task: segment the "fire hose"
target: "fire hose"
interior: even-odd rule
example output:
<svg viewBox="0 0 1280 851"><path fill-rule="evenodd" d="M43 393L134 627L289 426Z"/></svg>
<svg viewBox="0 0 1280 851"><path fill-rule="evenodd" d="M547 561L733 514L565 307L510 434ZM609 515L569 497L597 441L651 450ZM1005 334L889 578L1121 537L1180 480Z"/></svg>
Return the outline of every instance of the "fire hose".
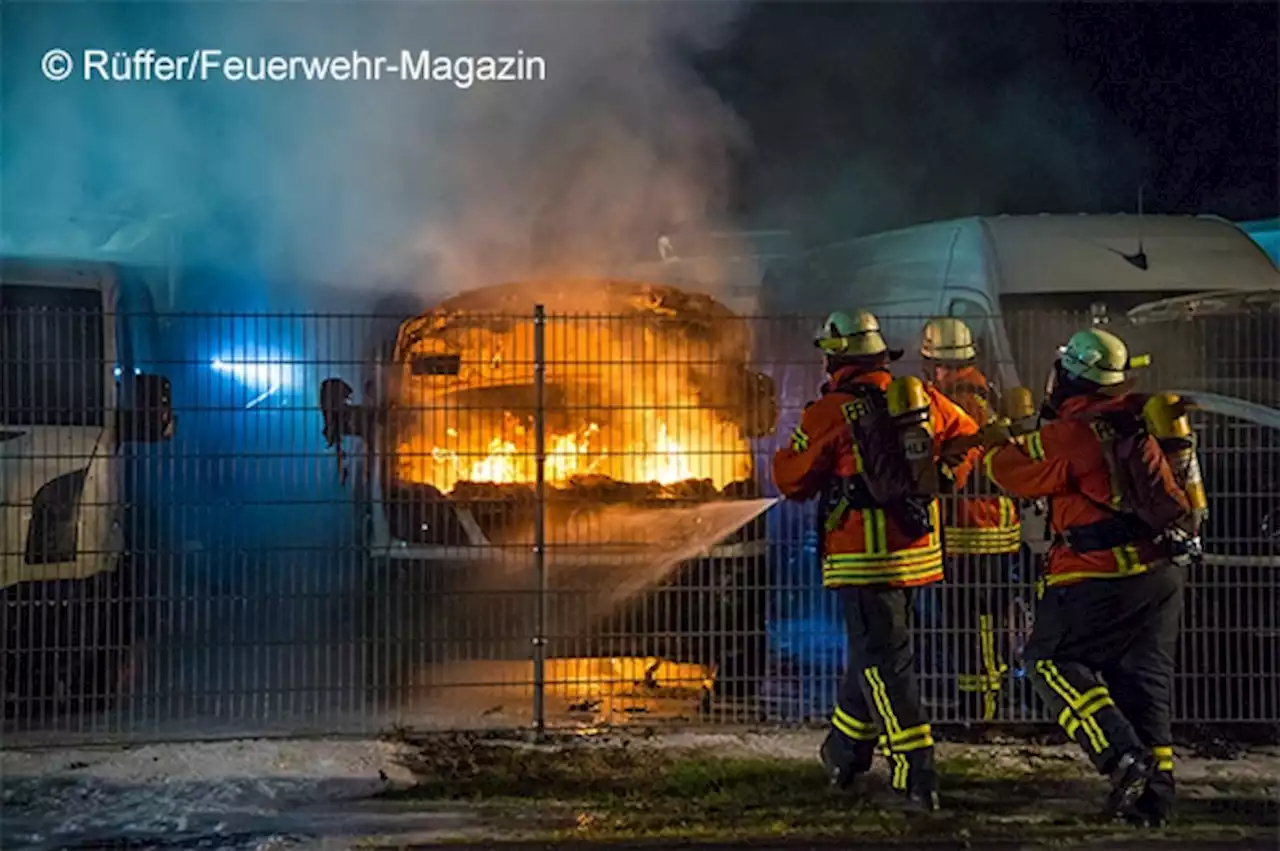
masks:
<svg viewBox="0 0 1280 851"><path fill-rule="evenodd" d="M1218 394L1193 391L1171 390L1170 392L1185 399L1190 410L1204 411L1250 422L1268 428L1280 430L1280 410L1235 397L1229 397Z"/></svg>

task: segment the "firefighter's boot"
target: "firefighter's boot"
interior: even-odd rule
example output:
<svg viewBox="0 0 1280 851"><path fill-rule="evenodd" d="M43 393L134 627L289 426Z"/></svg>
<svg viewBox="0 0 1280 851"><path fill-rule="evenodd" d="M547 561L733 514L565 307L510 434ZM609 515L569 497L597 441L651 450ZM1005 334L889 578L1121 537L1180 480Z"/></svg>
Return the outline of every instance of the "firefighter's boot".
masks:
<svg viewBox="0 0 1280 851"><path fill-rule="evenodd" d="M1157 770L1152 776L1145 788L1134 804L1131 812L1128 816L1131 821L1139 825L1157 828L1165 826L1172 818L1175 793L1175 782L1171 772Z"/></svg>
<svg viewBox="0 0 1280 851"><path fill-rule="evenodd" d="M1132 812L1134 805L1146 789L1154 773L1154 762L1148 754L1138 751L1123 753L1110 774L1112 788L1107 800L1104 815L1111 817L1126 816Z"/></svg>
<svg viewBox="0 0 1280 851"><path fill-rule="evenodd" d="M921 751L909 755L910 768L906 796L906 809L917 812L937 812L940 808L938 789L938 774L933 761L932 748L927 751Z"/></svg>
<svg viewBox="0 0 1280 851"><path fill-rule="evenodd" d="M858 778L866 775L872 767L875 749L875 742L859 742L851 741L833 729L827 736L820 749L820 759L833 789L846 790L854 786Z"/></svg>
<svg viewBox="0 0 1280 851"><path fill-rule="evenodd" d="M936 812L940 810L940 800L936 788L926 787L920 787L908 791L906 799L907 809L918 812Z"/></svg>

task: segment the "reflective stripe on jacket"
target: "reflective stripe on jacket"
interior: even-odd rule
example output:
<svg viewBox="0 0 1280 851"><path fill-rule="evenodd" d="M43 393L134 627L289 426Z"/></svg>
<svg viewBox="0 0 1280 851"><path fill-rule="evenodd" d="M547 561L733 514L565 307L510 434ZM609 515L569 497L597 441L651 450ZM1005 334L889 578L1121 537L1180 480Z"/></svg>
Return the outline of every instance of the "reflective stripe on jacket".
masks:
<svg viewBox="0 0 1280 851"><path fill-rule="evenodd" d="M825 587L884 584L897 588L930 584L943 578L939 504L935 499L929 508L934 529L933 533L910 540L881 507L849 510L825 536L823 551L823 580ZM790 500L806 500L816 496L831 477L852 477L862 471L861 459L843 406L856 398L850 393L827 389L852 382L870 384L884 391L892 379L887 371L859 373L847 368L836 374L819 399L807 406L788 446L778 450L774 457L773 478L780 493ZM935 457L944 441L977 433L977 425L962 409L936 391L929 389ZM963 484L981 451L975 450L951 471L958 484Z"/></svg>
<svg viewBox="0 0 1280 851"><path fill-rule="evenodd" d="M944 534L944 545L947 553L962 555L1018 553L1022 543L1020 516L1016 505L1008 496L957 496L952 499L953 507L946 511L946 526ZM939 373L937 389L954 401L981 426L993 419L990 385L985 375L975 365ZM980 485L975 476L970 485Z"/></svg>
<svg viewBox="0 0 1280 851"><path fill-rule="evenodd" d="M1112 516L1103 506L1119 504L1101 441L1090 423L1098 414L1133 408L1131 397L1072 397L1062 404L1058 419L1046 423L1040 430L1018 437L1015 442L992 448L984 456L985 473L997 486L1016 497L1031 499L1049 497L1051 530L1059 537L1069 529L1103 521ZM1050 549L1047 566L1047 585L1066 585L1089 579L1121 578L1145 572L1168 558L1164 549L1148 539L1094 552L1078 553L1058 541ZM1163 477L1171 494L1180 492L1171 474Z"/></svg>

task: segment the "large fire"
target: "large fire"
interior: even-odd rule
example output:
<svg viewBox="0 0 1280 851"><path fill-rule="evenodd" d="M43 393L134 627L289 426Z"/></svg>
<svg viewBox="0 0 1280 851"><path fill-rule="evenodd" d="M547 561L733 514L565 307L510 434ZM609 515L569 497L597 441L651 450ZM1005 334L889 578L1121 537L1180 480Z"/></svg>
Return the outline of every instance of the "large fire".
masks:
<svg viewBox="0 0 1280 851"><path fill-rule="evenodd" d="M665 420L652 415L648 417L654 424L653 434L620 453L612 453L597 423L590 423L575 432L547 435L544 475L548 483L565 484L575 478L596 475L625 481L654 482L665 485L698 478L718 478L713 474L705 475L698 458L670 436ZM484 448L488 454L469 453L464 456L456 448L432 447L430 462L418 457L411 444L401 444L400 455L407 463L401 473L414 480L427 480L442 490L449 491L460 481L483 483L522 483L535 481L536 475L535 437L531 428L507 413L504 434L492 437ZM445 430L451 444L457 444L458 430L451 428Z"/></svg>
<svg viewBox="0 0 1280 851"><path fill-rule="evenodd" d="M739 438L728 426L710 421L710 416L698 417L700 429L691 436L699 439L687 446L674 438L666 421L652 410L639 410L629 417L637 427L617 430L636 438L613 445L598 423L590 422L575 431L557 433L549 431L546 437L544 475L547 482L561 486L579 477L598 476L626 482L654 482L667 485L694 479L709 479L719 488L746 476L741 454L732 451ZM401 479L429 483L447 494L460 482L491 483L530 483L536 480L536 438L533 424L505 412L502 431L487 438L482 432L466 442L455 427L445 428L445 439L424 453L416 441L402 441L398 448ZM706 447L709 438L715 444Z"/></svg>
<svg viewBox="0 0 1280 851"><path fill-rule="evenodd" d="M689 480L710 480L718 489L751 476L750 448L739 425L724 411L729 383L742 378L729 367L740 338L693 332L669 311L653 321L655 305L643 301L623 315L549 319L545 330L545 479L555 486L588 476L624 482L672 484ZM429 484L448 494L459 483L533 483L536 479L536 440L533 404L533 322L518 315L491 316L455 312L435 314L434 325L412 338L401 369L395 425L398 475L401 479ZM456 375L413 374L412 358L461 353L461 366Z"/></svg>

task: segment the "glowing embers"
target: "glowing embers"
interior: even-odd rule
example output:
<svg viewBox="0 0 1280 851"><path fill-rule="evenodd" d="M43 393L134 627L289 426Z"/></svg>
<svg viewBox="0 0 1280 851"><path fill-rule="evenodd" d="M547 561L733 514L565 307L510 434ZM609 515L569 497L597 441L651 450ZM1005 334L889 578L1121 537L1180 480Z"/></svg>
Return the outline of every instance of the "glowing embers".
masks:
<svg viewBox="0 0 1280 851"><path fill-rule="evenodd" d="M549 658L545 665L545 693L551 714L572 722L590 721L617 723L633 719L696 716L711 702L718 672L714 666L650 657L623 657ZM450 697L455 704L470 698L485 704L513 702L522 707L530 701L534 690L533 663L526 661L466 661L433 666L420 672L420 682L426 689Z"/></svg>

